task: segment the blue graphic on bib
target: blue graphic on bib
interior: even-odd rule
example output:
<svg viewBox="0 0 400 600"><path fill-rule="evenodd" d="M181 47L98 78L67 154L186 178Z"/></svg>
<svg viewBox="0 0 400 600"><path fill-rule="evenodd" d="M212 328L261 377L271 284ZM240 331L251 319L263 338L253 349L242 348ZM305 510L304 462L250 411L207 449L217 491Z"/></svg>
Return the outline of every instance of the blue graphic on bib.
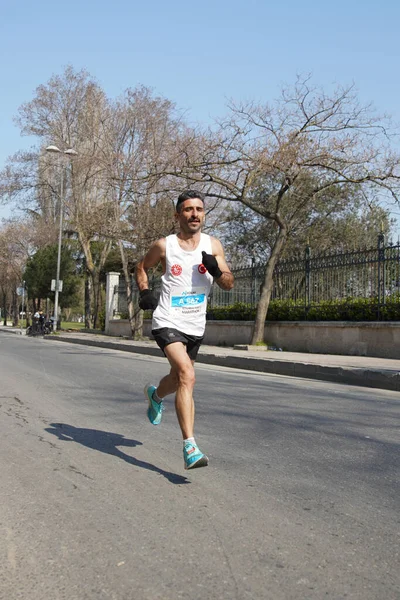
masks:
<svg viewBox="0 0 400 600"><path fill-rule="evenodd" d="M205 294L196 294L192 295L173 296L171 300L171 307L190 307L197 306L205 302L205 298L206 298Z"/></svg>

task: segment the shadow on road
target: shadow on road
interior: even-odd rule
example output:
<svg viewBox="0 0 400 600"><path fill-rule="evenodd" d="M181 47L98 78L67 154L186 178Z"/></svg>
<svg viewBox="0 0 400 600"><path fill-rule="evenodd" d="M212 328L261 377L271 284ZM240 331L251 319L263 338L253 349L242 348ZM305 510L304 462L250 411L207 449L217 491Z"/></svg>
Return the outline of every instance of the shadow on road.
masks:
<svg viewBox="0 0 400 600"><path fill-rule="evenodd" d="M49 427L44 430L52 434L62 441L73 441L91 449L115 456L132 465L152 471L160 474L173 484L185 484L190 482L187 478L171 472L166 471L150 463L139 460L124 453L118 448L119 446L132 447L143 445L139 441L125 438L123 435L94 429L78 428L67 424L59 423L51 423Z"/></svg>

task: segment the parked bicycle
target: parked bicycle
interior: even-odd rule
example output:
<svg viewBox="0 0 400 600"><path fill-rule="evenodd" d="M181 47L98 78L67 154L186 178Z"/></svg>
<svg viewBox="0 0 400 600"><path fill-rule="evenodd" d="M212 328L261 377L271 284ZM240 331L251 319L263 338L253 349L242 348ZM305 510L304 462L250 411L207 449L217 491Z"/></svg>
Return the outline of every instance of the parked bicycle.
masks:
<svg viewBox="0 0 400 600"><path fill-rule="evenodd" d="M32 336L47 335L52 333L52 321L43 321L37 320L32 323L32 325L27 328L26 333L28 336Z"/></svg>

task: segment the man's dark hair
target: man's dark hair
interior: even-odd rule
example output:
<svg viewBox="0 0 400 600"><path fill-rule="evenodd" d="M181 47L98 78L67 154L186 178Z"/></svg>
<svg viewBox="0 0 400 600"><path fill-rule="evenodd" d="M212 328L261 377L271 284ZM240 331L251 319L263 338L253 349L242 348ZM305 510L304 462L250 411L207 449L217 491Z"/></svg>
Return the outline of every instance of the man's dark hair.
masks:
<svg viewBox="0 0 400 600"><path fill-rule="evenodd" d="M182 192L178 198L176 206L176 211L179 212L179 207L185 200L192 199L200 199L203 203L204 205L205 201L205 196L201 192L194 190L186 190Z"/></svg>

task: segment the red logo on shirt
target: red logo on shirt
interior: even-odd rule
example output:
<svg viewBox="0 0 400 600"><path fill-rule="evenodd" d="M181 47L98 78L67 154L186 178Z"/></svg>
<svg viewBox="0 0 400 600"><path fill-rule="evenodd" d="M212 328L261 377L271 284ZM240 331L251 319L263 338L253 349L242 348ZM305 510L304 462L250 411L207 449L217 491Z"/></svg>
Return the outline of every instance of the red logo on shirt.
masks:
<svg viewBox="0 0 400 600"><path fill-rule="evenodd" d="M207 270L203 264L199 264L198 269L198 270L200 274L204 274L208 271Z"/></svg>
<svg viewBox="0 0 400 600"><path fill-rule="evenodd" d="M181 265L177 264L174 264L171 268L171 274L175 276L177 276L181 275L182 271L182 269Z"/></svg>

